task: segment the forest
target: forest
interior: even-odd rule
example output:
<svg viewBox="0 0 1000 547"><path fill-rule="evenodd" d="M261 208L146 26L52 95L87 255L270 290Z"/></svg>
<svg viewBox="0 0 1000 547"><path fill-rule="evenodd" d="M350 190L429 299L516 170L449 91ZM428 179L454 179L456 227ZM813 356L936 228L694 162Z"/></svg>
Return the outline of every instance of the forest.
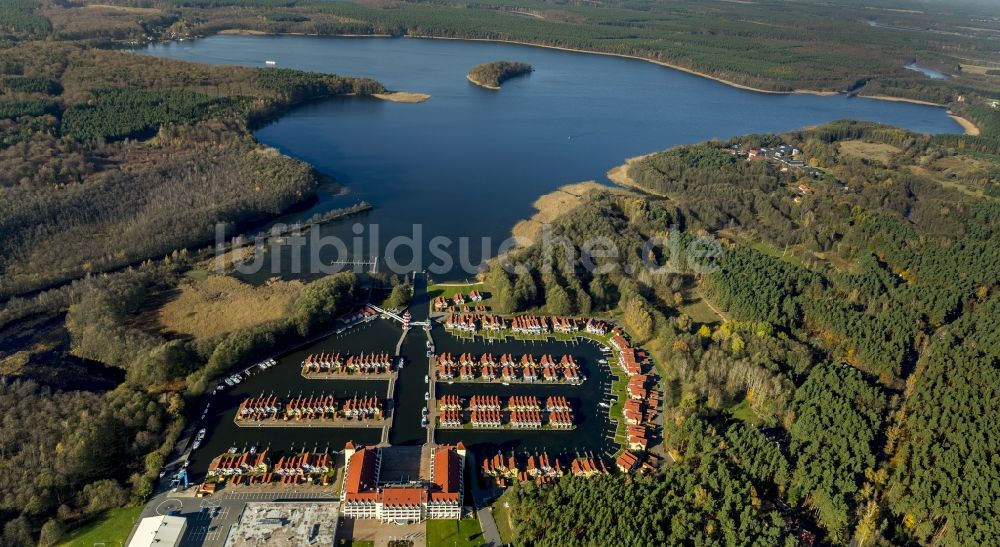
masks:
<svg viewBox="0 0 1000 547"><path fill-rule="evenodd" d="M998 508L982 501L1000 499L1000 471L989 452L996 441L998 409L992 396L1000 366L995 315L1000 298L1000 241L995 167L1000 160L991 135L930 137L870 123L839 122L781 135L757 135L677 147L630 164L633 184L649 193L597 189L555 224L555 234L576 242L606 236L625 252L613 259L597 258L598 271L554 255L554 262L535 244L506 258L532 267L512 274L496 266L485 276L496 306L503 310L612 315L651 351L664 381L668 449L678 454L659 478L635 479L636 491L598 482L566 479L554 487L526 487L513 496L516 536L526 544L552 545L547 526L601 544L616 536L629 545L693 543L784 544L807 531L823 543L962 544L986 542L997 535ZM681 250L699 233L719 237L724 249L713 272L705 273L684 267L663 274L644 267L642 241L661 234L681 238ZM767 161L748 161L733 151L782 143L797 147L815 175ZM705 471L706 454L686 441L695 423L716 437L713 456L726 468L710 486L687 475ZM715 306L709 319L695 304L707 296ZM725 535L745 527L768 535ZM582 523L573 516L593 509L594 520ZM640 512L658 524L648 531ZM760 522L780 523L773 530ZM751 525L739 518L761 519Z"/></svg>
<svg viewBox="0 0 1000 547"><path fill-rule="evenodd" d="M299 103L341 94L365 95L386 90L371 80L277 69L260 70L177 63L60 40L30 41L47 27L37 24L41 2L16 2L0 5L0 32L16 39L0 42L0 327L0 546L53 545L69 530L123 504L144 502L187 421L188 407L214 378L262 352L295 343L354 306L356 279L350 274L322 278L301 288L278 319L201 340L164 331L147 322L151 306L170 298L191 269L204 269L198 249L214 240L216 223L222 223L230 235L243 232L309 198L320 182L312 167L256 143L250 130Z"/></svg>
<svg viewBox="0 0 1000 547"><path fill-rule="evenodd" d="M530 64L511 61L496 61L482 64L473 67L468 74L468 79L478 85L492 89L499 89L504 81L521 75L530 73L533 70Z"/></svg>
<svg viewBox="0 0 1000 547"><path fill-rule="evenodd" d="M986 71L999 60L990 35L998 31L989 6L960 0L957 8L928 2L919 10L905 9L905 2L883 2L876 8L860 2L841 2L835 10L823 2L705 2L694 0L664 3L631 0L607 5L577 4L544 0L468 0L444 3L433 0L400 3L358 2L330 2L319 0L110 0L109 4L141 7L145 11L129 19L118 11L67 9L56 3L48 11L57 23L53 32L96 41L204 36L233 28L271 33L338 34L378 34L508 40L634 56L676 65L742 85L774 91L832 90L870 95L888 95L947 104L972 95L998 97L1000 82ZM902 67L915 61L948 74L948 80L934 80Z"/></svg>
<svg viewBox="0 0 1000 547"><path fill-rule="evenodd" d="M213 241L216 221L228 225L231 234L292 207L313 193L319 181L311 167L257 144L249 129L295 104L331 95L379 93L385 89L375 81L276 69L257 70L227 67L206 67L60 44L25 43L6 50L4 59L18 75L3 79L10 92L0 98L0 225L0 298L48 287L88 273L106 271L169 254L175 249L200 246Z"/></svg>
<svg viewBox="0 0 1000 547"><path fill-rule="evenodd" d="M38 342L13 353L0 355L0 411L0 518L4 523L0 543L13 546L55 544L71 527L128 502L142 502L151 492L166 458L186 425L186 404L201 395L211 379L262 354L293 345L329 325L331 319L352 309L358 297L354 273L335 274L305 285L293 296L281 319L203 339L182 338L145 325L140 318L149 311L150 303L167 298L190 270L206 267L185 253L176 253L173 258L114 273L88 277L59 289L16 301L0 319L0 336L15 341L28 334ZM81 362L91 363L91 369L117 370L120 374L91 372L109 377L109 382L58 381ZM45 329L23 319L44 316Z"/></svg>
<svg viewBox="0 0 1000 547"><path fill-rule="evenodd" d="M109 0L96 4L47 0L6 0L0 11L0 545L54 545L69 530L122 503L144 501L199 396L213 379L263 351L279 349L325 329L328 319L354 307L360 281L342 273L295 288L281 318L199 339L165 331L151 317L156 307L205 271L196 249L211 241L216 221L233 233L245 231L309 198L319 183L311 167L256 143L250 130L301 102L342 94L368 95L385 89L372 80L284 70L193 65L115 51L109 47L242 29L275 33L378 34L511 40L643 57L766 90L835 90L933 101L974 122L982 134L926 136L868 123L841 122L781 135L753 135L674 148L635 162L628 172L635 188L594 191L555 228L573 242L604 236L625 253L600 274L529 245L510 257L539 267L513 273L494 267L485 277L496 310L609 316L654 356L665 392L665 436L671 456L662 475L568 479L549 487L524 486L509 494L518 544L586 544L720 544L795 545L814 536L823 544L989 544L1000 535L1000 467L996 465L998 360L1000 171L1000 79L983 68L996 63L995 20L983 18L983 4L958 2L900 11L895 1L845 1L833 11L824 2L626 2L598 5L530 0L383 3L300 0ZM680 265L696 236L711 235L723 244L715 271L651 271L644 265L669 258L642 250L644 241L667 234L680 240ZM814 174L741 158L730 151L784 143L797 147ZM915 61L950 75L935 81L901 67ZM411 295L408 285L396 284L387 303L401 306Z"/></svg>

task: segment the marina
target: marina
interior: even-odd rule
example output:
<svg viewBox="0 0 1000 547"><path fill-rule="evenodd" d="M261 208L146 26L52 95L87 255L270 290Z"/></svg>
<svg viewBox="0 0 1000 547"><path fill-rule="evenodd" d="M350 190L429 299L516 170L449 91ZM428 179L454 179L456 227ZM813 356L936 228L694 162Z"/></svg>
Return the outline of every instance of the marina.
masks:
<svg viewBox="0 0 1000 547"><path fill-rule="evenodd" d="M623 418L612 418L612 384L633 370L642 370L642 353L633 353L619 364L612 341L625 347L625 337L610 332L612 326L600 321L558 317L523 316L508 318L495 315L484 324L502 325L492 339L481 338L481 317L472 333L449 331L440 321L427 319L431 307L422 276L416 276L417 292L409 309L402 315L371 306L351 314L327 336L279 357L243 376L240 383L216 392L205 410L199 450L191 452L189 472L193 483L224 474L241 476L228 485L269 484L301 475L281 472L273 446L311 446L314 453L332 453L348 442L377 447L463 443L479 462L498 452L523 455L535 453L558 454L571 469L569 454L585 454L609 465L622 450L637 447L646 450L655 435L633 430L635 443L627 445ZM657 414L653 407L637 406L630 415L644 425ZM654 380L646 379L629 383L637 394L654 390ZM271 466L267 473L254 471L262 465ZM237 451L237 446L265 448Z"/></svg>

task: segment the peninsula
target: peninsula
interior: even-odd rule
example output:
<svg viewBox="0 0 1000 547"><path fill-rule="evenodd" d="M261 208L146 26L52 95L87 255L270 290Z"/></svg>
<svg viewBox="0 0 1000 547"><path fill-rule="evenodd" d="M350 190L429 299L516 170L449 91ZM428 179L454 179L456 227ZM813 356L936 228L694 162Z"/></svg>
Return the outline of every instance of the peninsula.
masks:
<svg viewBox="0 0 1000 547"><path fill-rule="evenodd" d="M468 73L467 77L469 81L479 86L495 90L499 90L503 82L511 78L532 72L533 68L530 64L511 61L495 61L488 63L480 64L475 67Z"/></svg>

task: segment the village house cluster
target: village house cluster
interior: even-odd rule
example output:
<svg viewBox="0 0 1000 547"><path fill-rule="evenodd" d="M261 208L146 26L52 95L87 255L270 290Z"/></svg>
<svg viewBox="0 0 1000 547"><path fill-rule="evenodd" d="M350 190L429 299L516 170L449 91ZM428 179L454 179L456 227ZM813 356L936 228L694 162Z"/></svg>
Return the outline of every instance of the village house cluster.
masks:
<svg viewBox="0 0 1000 547"><path fill-rule="evenodd" d="M429 481L413 481L402 483L383 482L380 476L382 461L382 449L375 447L357 447L349 442L344 448L345 468L341 499L342 505L341 515L359 519L376 519L382 522L409 523L433 519L459 519L461 515L464 488L463 475L466 453L464 445L460 442L455 445L443 445L432 448Z"/></svg>
<svg viewBox="0 0 1000 547"><path fill-rule="evenodd" d="M324 375L347 374L363 374L368 375L389 373L396 358L386 353L375 353L354 355L335 353L309 354L302 363L302 375L308 377L319 377Z"/></svg>
<svg viewBox="0 0 1000 547"><path fill-rule="evenodd" d="M238 425L242 422L294 421L332 421L340 419L351 420L383 420L383 403L376 397L360 397L356 396L338 401L333 395L301 396L284 400L272 395L260 395L262 396L245 399L238 408L235 418Z"/></svg>
<svg viewBox="0 0 1000 547"><path fill-rule="evenodd" d="M549 457L546 452L524 456L506 455L499 453L491 458L484 458L481 467L481 473L486 477L494 479L497 485L503 487L509 486L515 482L527 482L532 481L538 484L550 484L568 473L574 476L589 477L600 474L608 474L609 471L601 457L581 456L573 458L567 472L565 467L557 457Z"/></svg>
<svg viewBox="0 0 1000 547"><path fill-rule="evenodd" d="M493 354L485 353L477 357L470 353L463 353L456 359L452 353L443 353L435 357L435 372L438 380L470 382L475 381L513 383L518 382L531 383L538 382L579 384L585 379L580 373L580 368L572 355L564 355L557 359L550 355L542 355L538 360L531 354L516 356L512 354L503 354L499 358Z"/></svg>
<svg viewBox="0 0 1000 547"><path fill-rule="evenodd" d="M547 426L554 429L570 429L574 427L574 417L571 403L563 396L548 396L543 405L539 398L534 396L514 396L507 398L491 395L474 395L467 402L455 395L445 395L438 400L439 426L443 428L455 428L470 424L473 428L492 429L540 429Z"/></svg>
<svg viewBox="0 0 1000 547"><path fill-rule="evenodd" d="M372 306L365 305L340 318L341 321L350 326L354 325L358 323L372 320L378 317L378 311L371 307Z"/></svg>
<svg viewBox="0 0 1000 547"><path fill-rule="evenodd" d="M282 456L272 465L270 452L266 450L259 452L252 450L239 453L228 452L213 459L209 465L206 482L198 489L203 493L212 493L221 482L228 480L235 485L267 484L276 483L291 485L313 482L319 482L326 486L330 479L330 472L334 466L333 459L327 451L317 452L305 452Z"/></svg>
<svg viewBox="0 0 1000 547"><path fill-rule="evenodd" d="M812 176L818 176L822 174L822 170L812 167L801 159L802 154L801 150L785 143L775 146L744 150L740 145L736 144L726 149L730 154L741 157L745 157L747 161L771 161L777 163L782 171L795 170L802 171Z"/></svg>
<svg viewBox="0 0 1000 547"><path fill-rule="evenodd" d="M484 300L484 296L479 290L472 290L467 296L460 293L454 294L450 299L443 296L436 297L433 302L433 309L438 312L453 311L467 304L471 304L476 305ZM484 306L482 309L485 310Z"/></svg>

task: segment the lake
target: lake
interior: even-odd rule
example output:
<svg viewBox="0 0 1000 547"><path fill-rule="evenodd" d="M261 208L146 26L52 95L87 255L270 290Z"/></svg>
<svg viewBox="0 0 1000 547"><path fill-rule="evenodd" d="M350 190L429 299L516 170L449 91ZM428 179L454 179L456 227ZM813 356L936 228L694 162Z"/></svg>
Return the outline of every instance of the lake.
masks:
<svg viewBox="0 0 1000 547"><path fill-rule="evenodd" d="M352 241L356 221L363 239L358 250L368 255L375 246L384 260L389 237L414 234L414 225L420 225L421 259L414 267L432 267L442 263L429 255L426 243L435 235L449 236L453 243L445 248L456 263L430 270L441 278L469 277L484 255L492 255L517 220L532 215L534 200L566 183L588 180L607 182L605 172L630 157L676 145L750 133L787 131L844 118L876 121L924 133L962 132L943 108L861 98L751 92L644 61L501 43L406 38L368 38L219 36L199 40L150 45L139 53L197 62L265 67L264 60L275 60L279 67L376 78L392 90L430 93L433 98L421 104L399 104L367 98L340 98L303 105L256 132L258 140L308 162L348 187L345 194L322 192L309 209L280 219L289 222L364 199L376 207L362 217L324 225L322 233ZM480 88L466 81L467 70L480 63L502 59L532 63L533 74L505 82L500 92ZM292 270L286 256L281 270L245 275L248 280L263 280L271 276L306 277ZM458 263L459 237L468 237L467 267ZM401 270L409 270L411 254L405 247L396 253ZM318 258L326 263L344 254L326 246ZM311 271L307 252L302 272ZM370 243L376 225L379 243Z"/></svg>

